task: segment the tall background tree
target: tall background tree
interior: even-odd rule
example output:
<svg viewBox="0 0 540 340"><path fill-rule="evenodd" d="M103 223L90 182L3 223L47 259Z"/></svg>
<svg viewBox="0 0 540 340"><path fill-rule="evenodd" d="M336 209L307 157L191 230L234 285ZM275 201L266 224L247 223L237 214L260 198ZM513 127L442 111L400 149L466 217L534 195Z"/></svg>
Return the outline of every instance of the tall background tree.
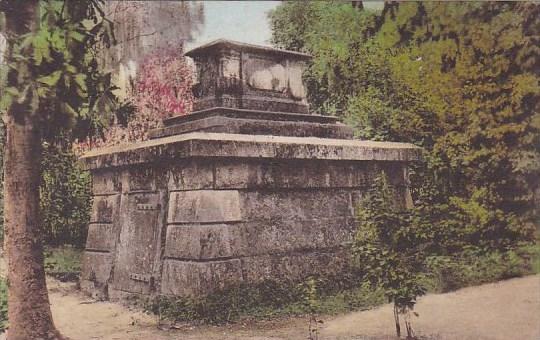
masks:
<svg viewBox="0 0 540 340"><path fill-rule="evenodd" d="M501 2L457 3L432 2L387 3L382 11L359 10L348 3L331 2L286 2L270 14L274 45L310 53L315 57L305 76L313 110L339 116L354 127L359 138L411 142L423 147L426 151L425 174L429 173L431 181L424 176L415 176L422 183L433 182L431 199L447 210L435 224L444 229L450 224L455 225L455 235L461 242L491 249L508 249L521 240L530 240L538 219L540 164L540 96L539 77L540 5L532 3L505 3ZM418 190L427 190L424 185Z"/></svg>
<svg viewBox="0 0 540 340"><path fill-rule="evenodd" d="M103 108L103 98L110 97L110 76L102 74L97 67L97 49L105 47L111 43L111 25L104 17L101 0L82 1L28 1L4 1L0 2L5 21L4 31L8 42L8 51L6 59L7 83L2 90L2 109L7 132L4 163L5 242L8 262L8 315L10 324L8 339L58 339L62 338L55 328L52 319L44 275L42 234L39 204L39 190L41 175L42 141L52 141L61 135L70 133L78 121L91 119L97 108Z"/></svg>
<svg viewBox="0 0 540 340"><path fill-rule="evenodd" d="M415 207L411 211L401 212L389 207L380 188L370 193L359 211L360 221L352 252L367 280L378 283L397 307L398 312L412 310L416 297L424 292L418 273L442 273L446 288L460 287L465 273L456 268L475 268L471 271L483 271L479 258L512 263L525 244L533 243L539 231L540 175L540 4L524 2L388 2L378 11L338 1L316 2L283 2L270 15L274 44L279 47L311 53L314 58L305 75L312 111L339 116L353 127L357 138L376 140L410 142L423 147L425 162L416 164L411 170L412 191ZM513 276L512 271L502 270L499 278Z"/></svg>

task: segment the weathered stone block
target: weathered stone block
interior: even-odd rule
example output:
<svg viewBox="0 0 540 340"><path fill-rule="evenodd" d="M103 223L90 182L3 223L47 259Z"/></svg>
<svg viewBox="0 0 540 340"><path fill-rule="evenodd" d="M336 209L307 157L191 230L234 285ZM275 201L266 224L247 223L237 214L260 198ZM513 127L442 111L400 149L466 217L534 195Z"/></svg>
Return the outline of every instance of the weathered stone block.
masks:
<svg viewBox="0 0 540 340"><path fill-rule="evenodd" d="M198 296L207 294L219 288L222 288L231 283L238 283L242 281L241 263L239 259L234 259L221 261L203 262L193 262L181 261L170 259L164 259L163 273L161 280L161 293L167 295Z"/></svg>
<svg viewBox="0 0 540 340"><path fill-rule="evenodd" d="M138 166L136 167L132 167L127 169L122 172L122 179L125 184L123 185L124 189L124 192L143 191L155 191L157 187L157 180L162 177L161 171L155 168L142 166Z"/></svg>
<svg viewBox="0 0 540 340"><path fill-rule="evenodd" d="M93 174L92 181L92 191L94 195L109 195L121 192L121 183L116 172L97 171Z"/></svg>
<svg viewBox="0 0 540 340"><path fill-rule="evenodd" d="M263 135L328 138L352 139L353 133L353 129L343 124L326 124L307 122L285 121L275 121L264 119L247 119L231 118L220 116L214 116L193 121L188 121L184 123L157 129L150 131L149 136L153 139L184 133L195 132L204 132L223 133L240 134Z"/></svg>
<svg viewBox="0 0 540 340"><path fill-rule="evenodd" d="M244 276L244 280L248 282L258 282L267 279L280 280L278 279L294 280L298 280L306 277L310 275L319 274L322 272L329 274L338 273L347 263L347 257L336 250L336 251L329 253L312 252L306 253L299 253L283 255L268 255L242 258L242 268Z"/></svg>
<svg viewBox="0 0 540 340"><path fill-rule="evenodd" d="M354 216L354 209L351 203L351 190L308 190L304 191L286 191L270 192L259 191L242 193L242 209L245 221L290 221L324 219L333 217L344 218Z"/></svg>
<svg viewBox="0 0 540 340"><path fill-rule="evenodd" d="M179 190L189 190L208 189L212 189L213 185L213 162L202 160L183 160L185 161L176 162L170 165L168 172L168 190L172 191Z"/></svg>
<svg viewBox="0 0 540 340"><path fill-rule="evenodd" d="M216 162L215 173L215 188L220 189L265 189L320 188L356 188L369 186L379 172L374 165L367 162L346 162L293 160L279 161L251 160L247 161L229 160Z"/></svg>
<svg viewBox="0 0 540 340"><path fill-rule="evenodd" d="M209 157L266 158L278 160L288 159L297 160L308 159L346 161L380 161L405 162L421 159L421 149L411 144L401 143L330 139L306 137L294 137L209 133L195 133L190 133L146 141L131 145L118 146L92 151L80 159L83 166L87 169L107 168L137 164L150 163L157 164L181 159Z"/></svg>
<svg viewBox="0 0 540 340"><path fill-rule="evenodd" d="M167 219L168 223L192 223L196 222L201 223L235 222L243 220L240 207L240 196L238 191L232 190L199 190L197 191L188 191L174 192L170 193L168 217Z"/></svg>
<svg viewBox="0 0 540 340"><path fill-rule="evenodd" d="M113 224L108 224L99 223L95 224L89 224L88 229L88 234L86 244L86 250L109 251L113 251L115 246L116 240L116 235L115 230Z"/></svg>
<svg viewBox="0 0 540 340"><path fill-rule="evenodd" d="M107 282L110 277L112 264L112 255L107 252L98 252L86 251L83 256L82 263L82 274L81 279L103 283Z"/></svg>
<svg viewBox="0 0 540 340"><path fill-rule="evenodd" d="M216 225L172 225L168 226L165 246L165 256L180 259L199 260L227 258L237 256L241 247L242 239L242 228L238 225L227 225L220 224Z"/></svg>
<svg viewBox="0 0 540 340"><path fill-rule="evenodd" d="M163 226L164 212L162 208L164 204L165 194L161 192L136 192L124 195L121 202L122 212L119 225L120 229L118 243L115 254L116 256L113 288L135 293L149 294L153 287L155 263L156 258L160 252L161 231Z"/></svg>
<svg viewBox="0 0 540 340"><path fill-rule="evenodd" d="M169 127L183 125L189 123L195 123L200 120L215 117L222 117L234 119L261 120L272 122L278 121L285 122L303 122L325 124L337 124L340 119L334 116L297 113L293 112L281 112L263 111L244 109L237 109L222 107L212 107L214 108L193 112L190 114L171 117L164 120L163 123L165 127Z"/></svg>
<svg viewBox="0 0 540 340"><path fill-rule="evenodd" d="M117 211L120 197L119 193L114 195L98 196L94 196L92 211L91 209L90 223L112 223L114 215Z"/></svg>
<svg viewBox="0 0 540 340"><path fill-rule="evenodd" d="M354 218L331 217L329 218L323 218L302 220L298 221L294 220L260 220L246 223L242 226L243 233L238 237L242 240L242 244L233 248L233 253L244 256L255 256L253 255L296 253L319 250L330 250L338 248L351 241L357 226L357 222Z"/></svg>

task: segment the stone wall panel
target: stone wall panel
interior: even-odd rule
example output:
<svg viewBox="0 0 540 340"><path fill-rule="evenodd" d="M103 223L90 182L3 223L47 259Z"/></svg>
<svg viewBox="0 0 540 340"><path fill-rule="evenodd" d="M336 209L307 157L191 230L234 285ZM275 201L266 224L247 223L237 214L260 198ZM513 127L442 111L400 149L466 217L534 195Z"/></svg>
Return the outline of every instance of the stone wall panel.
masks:
<svg viewBox="0 0 540 340"><path fill-rule="evenodd" d="M242 281L241 263L239 259L234 259L221 261L203 262L197 262L181 261L170 259L165 259L161 281L161 293L165 295L199 296L207 294L217 289L222 288L229 284L238 283Z"/></svg>
<svg viewBox="0 0 540 340"><path fill-rule="evenodd" d="M97 171L93 174L92 181L92 191L94 195L108 195L121 192L121 182L118 177L117 172L105 171Z"/></svg>
<svg viewBox="0 0 540 340"><path fill-rule="evenodd" d="M109 252L113 251L116 243L116 233L113 224L95 223L97 224L89 224L88 228L88 232L86 246L86 250L109 251Z"/></svg>
<svg viewBox="0 0 540 340"><path fill-rule="evenodd" d="M251 161L239 162L232 160L226 160L217 163L215 173L215 187L219 189L239 189L244 188L248 189L265 188L271 189L294 188L352 188L367 187L379 172L376 166L367 162L343 162L321 161Z"/></svg>
<svg viewBox="0 0 540 340"><path fill-rule="evenodd" d="M242 247L242 229L240 225L232 225L218 224L216 225L172 225L168 226L165 246L165 256L182 259L197 260L204 260L226 258L234 257L239 255L239 251Z"/></svg>
<svg viewBox="0 0 540 340"><path fill-rule="evenodd" d="M168 223L209 223L232 222L237 222L242 220L239 192L234 190L198 190L196 191L182 191L170 193L168 217Z"/></svg>
<svg viewBox="0 0 540 340"><path fill-rule="evenodd" d="M267 279L276 280L290 280L295 281L306 277L312 275L324 273L331 274L337 273L345 267L347 263L345 254L341 254L338 249L333 252L326 253L318 252L314 252L279 255L268 255L242 258L242 269L245 281L254 283Z"/></svg>
<svg viewBox="0 0 540 340"><path fill-rule="evenodd" d="M190 190L211 189L213 186L213 163L205 160L182 160L171 164L167 173L168 183L168 188L170 191L185 190Z"/></svg>
<svg viewBox="0 0 540 340"><path fill-rule="evenodd" d="M90 223L113 223L114 216L118 209L120 195L116 194L117 195L95 196L93 202L90 219Z"/></svg>
<svg viewBox="0 0 540 340"><path fill-rule="evenodd" d="M332 217L353 217L354 211L351 202L351 192L354 190L334 190L313 190L291 191L251 191L242 193L242 209L245 221L266 221L273 220L278 221L320 219L324 219Z"/></svg>
<svg viewBox="0 0 540 340"><path fill-rule="evenodd" d="M260 220L256 222L250 222L243 225L242 241L242 245L233 249L234 253L240 256L254 256L268 254L301 252L328 249L333 249L341 246L351 241L357 226L357 221L352 218L323 218L318 219L295 221L282 221Z"/></svg>
<svg viewBox="0 0 540 340"><path fill-rule="evenodd" d="M119 240L117 245L113 288L130 292L148 294L153 287L156 254L159 253L161 229L163 221L164 194L153 192L139 192L122 195Z"/></svg>

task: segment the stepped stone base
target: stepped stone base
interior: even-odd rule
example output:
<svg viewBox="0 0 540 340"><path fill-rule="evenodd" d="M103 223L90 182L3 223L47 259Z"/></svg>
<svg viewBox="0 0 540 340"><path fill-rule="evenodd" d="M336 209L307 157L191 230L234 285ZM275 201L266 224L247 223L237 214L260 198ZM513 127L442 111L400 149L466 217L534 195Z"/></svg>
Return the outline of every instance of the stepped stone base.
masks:
<svg viewBox="0 0 540 340"><path fill-rule="evenodd" d="M277 112L266 112L263 116L260 111L234 109L228 108L214 108L209 110L199 111L188 115L171 118L165 121L165 127L150 131L149 135L151 139L164 137L193 132L206 132L236 134L311 137L343 139L351 139L353 135L353 129L339 122L335 117Z"/></svg>

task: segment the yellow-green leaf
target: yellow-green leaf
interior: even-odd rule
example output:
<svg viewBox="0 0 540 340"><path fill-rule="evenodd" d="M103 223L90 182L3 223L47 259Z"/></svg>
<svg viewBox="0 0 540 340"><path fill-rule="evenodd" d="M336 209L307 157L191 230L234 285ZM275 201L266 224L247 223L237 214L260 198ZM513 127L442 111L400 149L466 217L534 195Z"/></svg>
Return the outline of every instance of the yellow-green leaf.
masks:
<svg viewBox="0 0 540 340"><path fill-rule="evenodd" d="M38 81L39 82L45 84L49 86L56 86L61 76L62 72L61 70L58 70L46 76L41 77L37 79Z"/></svg>

